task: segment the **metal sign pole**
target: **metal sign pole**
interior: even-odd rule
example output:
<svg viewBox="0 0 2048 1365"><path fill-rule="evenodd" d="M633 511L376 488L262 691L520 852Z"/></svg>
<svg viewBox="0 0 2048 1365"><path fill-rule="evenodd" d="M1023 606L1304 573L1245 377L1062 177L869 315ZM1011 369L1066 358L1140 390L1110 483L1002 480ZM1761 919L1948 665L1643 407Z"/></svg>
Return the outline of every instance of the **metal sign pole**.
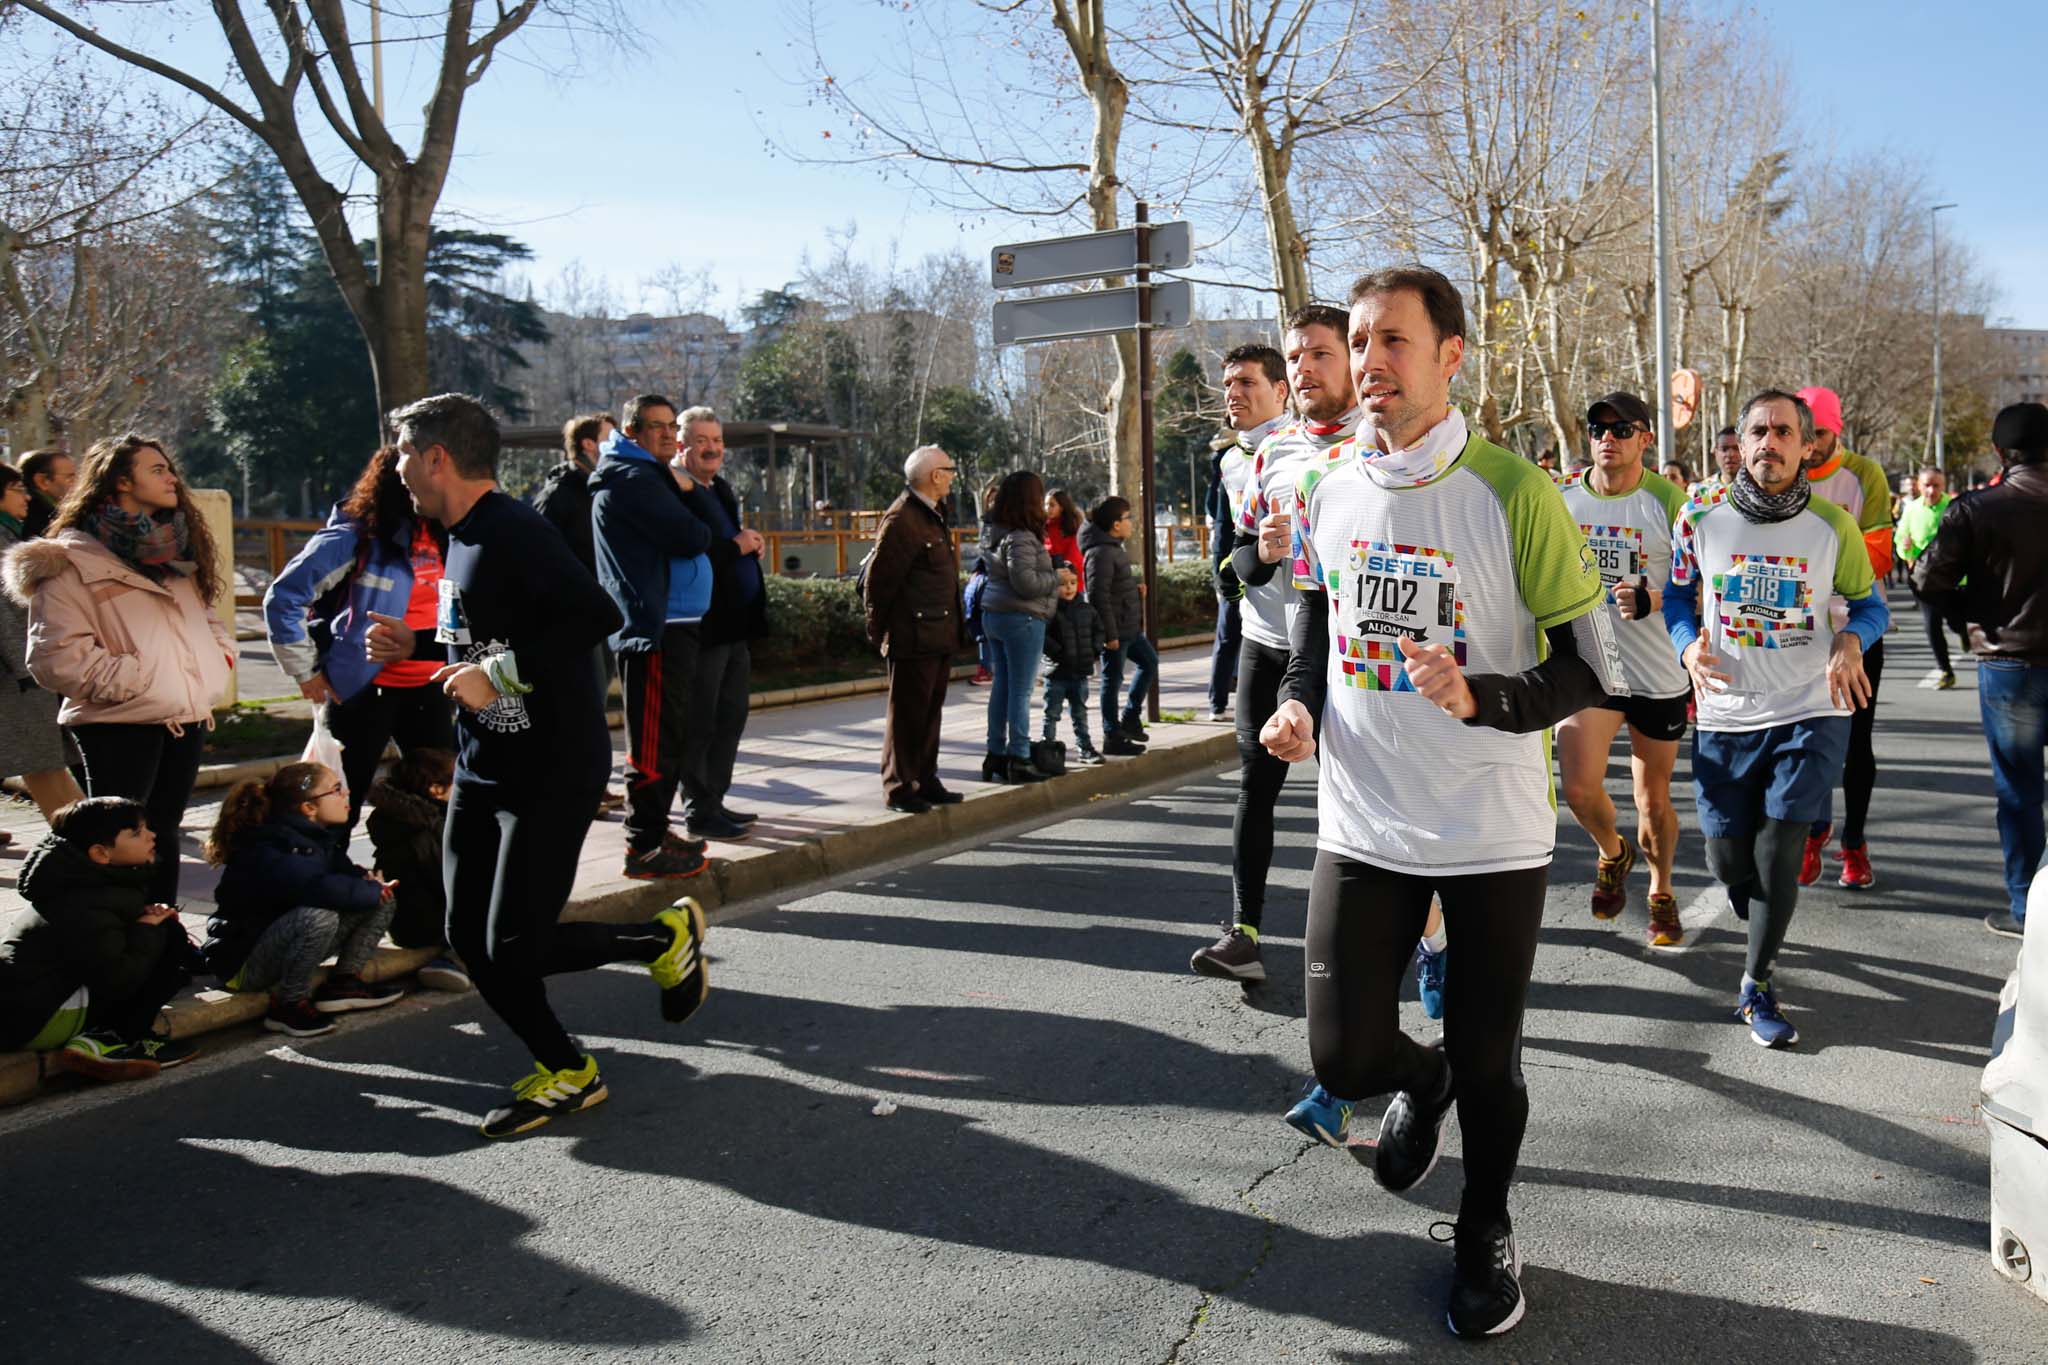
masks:
<svg viewBox="0 0 2048 1365"><path fill-rule="evenodd" d="M1144 536L1144 580L1143 611L1145 636L1156 648L1159 638L1158 623L1159 595L1157 541L1153 423L1153 362L1151 342L1150 236L1148 204L1139 200L1135 207L1137 246L1138 327L1136 331L1140 408L1141 484ZM1160 700L1158 672L1155 667L1147 700L1147 720L1155 724L1159 722Z"/></svg>

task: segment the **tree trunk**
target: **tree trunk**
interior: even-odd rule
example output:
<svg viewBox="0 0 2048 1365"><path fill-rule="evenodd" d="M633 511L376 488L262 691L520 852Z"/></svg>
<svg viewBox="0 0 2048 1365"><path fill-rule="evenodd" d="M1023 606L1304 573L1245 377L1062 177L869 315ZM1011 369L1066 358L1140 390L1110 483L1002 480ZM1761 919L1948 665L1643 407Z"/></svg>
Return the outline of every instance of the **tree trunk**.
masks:
<svg viewBox="0 0 2048 1365"><path fill-rule="evenodd" d="M1288 181L1291 156L1274 142L1265 120L1265 103L1255 77L1246 77L1244 127L1254 154L1257 187L1261 198L1274 286L1278 297L1278 322L1283 328L1286 319L1310 301L1306 269L1307 245L1299 230Z"/></svg>
<svg viewBox="0 0 2048 1365"><path fill-rule="evenodd" d="M1117 227L1118 149L1129 96L1128 84L1110 59L1103 0L1080 0L1070 7L1066 0L1053 0L1054 22L1068 43L1094 112L1089 151L1090 176L1086 199L1095 231ZM1138 388L1137 341L1129 334L1119 334L1114 341L1117 371L1107 395L1110 487L1142 512L1134 520L1137 538L1128 546L1134 560L1142 562L1144 539L1152 535L1150 508L1143 508L1141 415ZM1106 284L1118 288L1128 281L1112 277Z"/></svg>
<svg viewBox="0 0 2048 1365"><path fill-rule="evenodd" d="M428 395L431 386L427 342L426 258L431 229L431 194L422 206L410 165L383 178L379 199L376 275L372 290L372 317L361 320L372 352L380 415Z"/></svg>

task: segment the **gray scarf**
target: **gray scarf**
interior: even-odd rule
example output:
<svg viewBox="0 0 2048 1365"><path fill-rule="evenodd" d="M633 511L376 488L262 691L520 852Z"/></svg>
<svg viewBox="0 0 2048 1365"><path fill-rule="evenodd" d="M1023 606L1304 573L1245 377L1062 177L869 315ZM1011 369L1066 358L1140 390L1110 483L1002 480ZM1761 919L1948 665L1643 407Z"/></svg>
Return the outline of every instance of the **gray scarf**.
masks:
<svg viewBox="0 0 2048 1365"><path fill-rule="evenodd" d="M1733 483L1729 485L1727 498L1747 521L1757 524L1770 524L1789 520L1805 510L1810 498L1811 486L1803 468L1797 472L1794 483L1785 491L1777 494L1767 493L1754 479L1746 467L1740 468Z"/></svg>

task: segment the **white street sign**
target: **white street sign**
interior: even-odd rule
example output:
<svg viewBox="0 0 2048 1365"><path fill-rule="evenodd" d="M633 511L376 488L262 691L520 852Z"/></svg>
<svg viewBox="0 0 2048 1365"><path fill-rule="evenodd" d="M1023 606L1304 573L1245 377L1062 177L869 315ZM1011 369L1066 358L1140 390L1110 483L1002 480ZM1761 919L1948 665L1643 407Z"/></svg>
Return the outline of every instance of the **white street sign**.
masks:
<svg viewBox="0 0 2048 1365"><path fill-rule="evenodd" d="M1136 227L1128 227L1052 239L995 246L990 252L992 287L1007 289L1132 273L1138 264ZM1150 269L1167 271L1185 269L1192 259L1191 228L1186 220L1150 225Z"/></svg>
<svg viewBox="0 0 2048 1365"><path fill-rule="evenodd" d="M1075 338L1132 330L1138 328L1138 288L1083 292L996 301L993 310L994 341L998 345ZM1176 281L1152 287L1151 322L1153 328L1185 327L1192 317L1192 286L1187 281Z"/></svg>

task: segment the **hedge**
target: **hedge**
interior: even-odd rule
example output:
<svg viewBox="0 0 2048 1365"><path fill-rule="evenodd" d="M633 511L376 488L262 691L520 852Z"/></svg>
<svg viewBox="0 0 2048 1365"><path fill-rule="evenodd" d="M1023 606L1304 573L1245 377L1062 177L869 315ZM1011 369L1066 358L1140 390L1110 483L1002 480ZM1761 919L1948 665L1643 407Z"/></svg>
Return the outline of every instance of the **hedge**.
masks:
<svg viewBox="0 0 2048 1365"><path fill-rule="evenodd" d="M852 578L796 578L766 575L770 633L753 647L756 665L767 670L876 658L876 650L866 642L861 605ZM1160 624L1163 637L1214 629L1215 600L1209 566L1198 561L1181 561L1160 567Z"/></svg>

